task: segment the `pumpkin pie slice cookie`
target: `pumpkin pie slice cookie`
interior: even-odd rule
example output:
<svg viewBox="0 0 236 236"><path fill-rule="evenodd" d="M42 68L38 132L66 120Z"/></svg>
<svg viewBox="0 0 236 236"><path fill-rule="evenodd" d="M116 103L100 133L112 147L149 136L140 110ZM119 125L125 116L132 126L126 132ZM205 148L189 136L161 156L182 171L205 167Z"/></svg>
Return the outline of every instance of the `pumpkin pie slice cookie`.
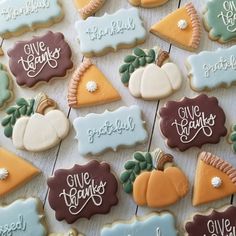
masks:
<svg viewBox="0 0 236 236"><path fill-rule="evenodd" d="M169 206L177 202L187 194L189 189L189 184L186 176L178 167L174 166L173 161L173 157L169 154L165 154L159 149L157 149L153 152L135 152L133 156L134 160L126 162L124 167L125 171L121 174L120 179L123 186L125 193L133 193L133 198L136 204L140 206L146 206L154 208L161 208ZM158 166L154 167L154 162L156 162Z"/></svg>
<svg viewBox="0 0 236 236"><path fill-rule="evenodd" d="M8 151L1 147L0 148L0 196L2 196L16 189L22 185L29 181L40 173L40 170L35 167L28 162L24 160L12 153Z"/></svg>
<svg viewBox="0 0 236 236"><path fill-rule="evenodd" d="M236 193L236 169L228 163L220 158L210 153L202 152L199 156L198 162L195 179L193 198L193 205L195 206L207 203L218 200Z"/></svg>
<svg viewBox="0 0 236 236"><path fill-rule="evenodd" d="M121 97L117 91L111 84L102 72L92 63L90 59L85 59L84 61L75 72L73 75L69 85L68 98L68 102L70 107L77 108L90 106L109 103L115 101L120 100Z"/></svg>
<svg viewBox="0 0 236 236"><path fill-rule="evenodd" d="M151 27L150 32L167 41L183 49L191 51L195 51L199 47L201 35L201 29L200 20L196 10L192 3L188 3L183 7L175 11Z"/></svg>
<svg viewBox="0 0 236 236"><path fill-rule="evenodd" d="M95 13L102 7L106 0L74 0L74 2L82 18L85 19L90 16L91 16Z"/></svg>

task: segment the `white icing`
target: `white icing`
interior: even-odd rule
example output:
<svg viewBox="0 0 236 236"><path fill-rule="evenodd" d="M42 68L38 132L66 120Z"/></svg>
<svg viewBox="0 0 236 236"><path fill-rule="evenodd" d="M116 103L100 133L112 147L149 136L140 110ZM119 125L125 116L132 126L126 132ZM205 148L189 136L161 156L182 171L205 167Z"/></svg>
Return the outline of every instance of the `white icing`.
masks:
<svg viewBox="0 0 236 236"><path fill-rule="evenodd" d="M231 222L230 219L224 218L219 219L211 220L207 221L207 227L208 233L203 235L204 236L209 235L214 236L219 235L230 236L234 236L236 235L236 231L235 222Z"/></svg>
<svg viewBox="0 0 236 236"><path fill-rule="evenodd" d="M91 93L95 92L98 88L98 86L96 82L94 81L88 81L86 85L86 87L87 91Z"/></svg>
<svg viewBox="0 0 236 236"><path fill-rule="evenodd" d="M212 127L216 126L215 125L216 115L210 114L207 116L203 111L202 113L199 106L188 106L184 107L179 107L178 112L179 119L175 119L171 126L175 126L177 131L180 137L180 141L183 143L189 143L193 141L198 135L198 134L202 132L206 137L208 137L212 136L213 132Z"/></svg>
<svg viewBox="0 0 236 236"><path fill-rule="evenodd" d="M85 208L88 203L92 201L95 206L101 206L103 202L103 200L102 196L104 195L106 188L107 182L101 180L100 182L96 184L94 179L92 179L92 178L88 172L85 172L85 173L70 175L67 176L67 184L70 189L68 192L65 188L59 195L59 197L63 197L65 203L68 208L69 212L73 215L77 215L78 214Z"/></svg>
<svg viewBox="0 0 236 236"><path fill-rule="evenodd" d="M182 76L180 71L178 67L173 63L166 63L161 67L156 66L158 65L152 64L147 65L145 68L140 68L135 71L131 76L129 82L129 90L131 94L135 97L141 97L146 100L154 100L163 98L167 97L179 89L182 83Z"/></svg>
<svg viewBox="0 0 236 236"><path fill-rule="evenodd" d="M5 168L0 168L0 180L6 180L8 178L9 174L8 170Z"/></svg>
<svg viewBox="0 0 236 236"><path fill-rule="evenodd" d="M44 115L36 113L30 117L23 117L17 120L13 130L12 140L15 147L21 149L25 149L29 151L33 151L37 152L46 150L56 145L65 137L66 137L69 131L69 122L64 113L58 110L53 110Z"/></svg>
<svg viewBox="0 0 236 236"><path fill-rule="evenodd" d="M227 30L227 31L232 33L236 32L236 5L235 1L224 1L223 3L223 7L225 12L221 11L221 12L217 17L222 19L222 21L225 26Z"/></svg>
<svg viewBox="0 0 236 236"><path fill-rule="evenodd" d="M186 29L188 26L188 24L186 20L182 19L180 21L179 19L177 26L178 24L178 28L180 28L182 30Z"/></svg>
<svg viewBox="0 0 236 236"><path fill-rule="evenodd" d="M41 41L41 42L32 43L24 45L24 49L25 57L21 57L18 63L21 63L24 70L29 78L34 78L40 74L43 69L47 66L53 69L57 68L58 66L58 61L57 61L61 56L61 48L56 48L52 51L45 43Z"/></svg>
<svg viewBox="0 0 236 236"><path fill-rule="evenodd" d="M222 181L220 177L214 177L211 179L211 183L214 188L218 188L222 185Z"/></svg>

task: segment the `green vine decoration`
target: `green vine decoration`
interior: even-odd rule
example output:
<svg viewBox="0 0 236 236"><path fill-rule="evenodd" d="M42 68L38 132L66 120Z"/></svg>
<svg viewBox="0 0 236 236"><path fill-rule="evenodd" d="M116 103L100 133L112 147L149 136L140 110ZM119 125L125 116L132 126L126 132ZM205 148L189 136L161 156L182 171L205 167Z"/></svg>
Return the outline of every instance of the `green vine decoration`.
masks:
<svg viewBox="0 0 236 236"><path fill-rule="evenodd" d="M234 125L232 131L232 133L230 135L230 141L232 144L233 151L236 153L236 125Z"/></svg>
<svg viewBox="0 0 236 236"><path fill-rule="evenodd" d="M152 155L148 152L143 155L143 154L139 152L135 152L133 158L134 156L134 160L130 161L127 161L124 166L125 170L121 175L120 178L120 180L123 185L124 191L127 193L132 193L133 189L133 184L137 176L143 171L152 171L154 168L153 164Z"/></svg>
<svg viewBox="0 0 236 236"><path fill-rule="evenodd" d="M119 71L121 75L121 79L124 84L128 84L130 79L131 74L137 69L145 66L148 64L154 63L156 58L156 54L154 49L150 49L147 53L143 50L139 48L135 48L133 51L133 55L130 55L126 56L124 60L125 64L124 64L120 67Z"/></svg>
<svg viewBox="0 0 236 236"><path fill-rule="evenodd" d="M4 128L4 133L6 137L10 138L12 137L13 129L14 126L17 120L18 119L23 116L31 116L34 112L34 107L35 99L31 99L28 101L27 101L23 98L21 98L16 101L16 105L8 108L6 111L7 115L2 121L1 123Z"/></svg>

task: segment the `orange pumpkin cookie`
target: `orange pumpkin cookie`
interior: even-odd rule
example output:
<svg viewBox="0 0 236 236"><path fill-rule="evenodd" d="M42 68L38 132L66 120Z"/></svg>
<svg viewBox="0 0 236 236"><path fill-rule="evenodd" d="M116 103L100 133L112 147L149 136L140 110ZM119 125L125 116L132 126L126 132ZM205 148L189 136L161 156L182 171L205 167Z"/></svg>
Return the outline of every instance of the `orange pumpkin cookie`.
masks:
<svg viewBox="0 0 236 236"><path fill-rule="evenodd" d="M29 163L12 153L0 147L0 196L2 196L14 190L29 181L34 177L40 173L40 170L35 167Z"/></svg>
<svg viewBox="0 0 236 236"><path fill-rule="evenodd" d="M108 103L120 100L120 96L116 89L110 83L105 76L89 59L85 59L83 63L80 66L74 73L69 85L68 98L68 102L70 107L77 108L95 105Z"/></svg>
<svg viewBox="0 0 236 236"><path fill-rule="evenodd" d="M106 0L74 0L76 7L77 7L82 18L85 19L90 16L97 12L103 5L104 4Z"/></svg>
<svg viewBox="0 0 236 236"><path fill-rule="evenodd" d="M198 15L192 3L188 3L183 7L175 11L151 27L150 32L165 40L169 41L171 43L176 45L181 48L191 51L195 50L199 47L201 35L201 29L200 20Z"/></svg>
<svg viewBox="0 0 236 236"><path fill-rule="evenodd" d="M236 193L236 169L227 162L212 154L206 152L202 152L199 156L197 168L196 172L194 188L193 197L193 205L195 206L207 203L218 200Z"/></svg>
<svg viewBox="0 0 236 236"><path fill-rule="evenodd" d="M124 191L128 193L133 193L133 198L137 205L143 206L146 205L150 207L156 208L165 207L171 205L175 203L185 196L188 192L189 188L189 184L187 179L184 173L177 167L173 166L173 158L170 154L165 154L159 149L158 149L151 153L147 152L138 152L134 153L134 160L125 163L125 171L121 175L120 179L123 185ZM158 161L156 169L153 164L153 159Z"/></svg>
<svg viewBox="0 0 236 236"><path fill-rule="evenodd" d="M169 0L129 0L130 3L135 6L139 6L147 8L151 8L155 7L160 6L166 3Z"/></svg>

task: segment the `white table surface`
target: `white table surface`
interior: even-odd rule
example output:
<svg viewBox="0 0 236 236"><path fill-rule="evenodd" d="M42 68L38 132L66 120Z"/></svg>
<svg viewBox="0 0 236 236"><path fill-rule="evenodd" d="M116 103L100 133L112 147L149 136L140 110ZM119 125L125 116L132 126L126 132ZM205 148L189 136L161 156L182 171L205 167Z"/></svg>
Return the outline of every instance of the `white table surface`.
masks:
<svg viewBox="0 0 236 236"><path fill-rule="evenodd" d="M111 53L103 57L94 59L94 61L110 80L122 96L122 101L100 106L75 110L70 110L67 104L67 93L68 85L73 69L68 75L66 79L55 81L49 84L40 85L35 89L19 88L14 81L15 97L33 97L42 91L46 93L52 98L56 100L60 108L68 115L71 122L78 116L84 116L90 112L101 113L106 109L114 110L121 106L129 106L137 103L143 111L149 134L149 140L146 144L127 149L122 149L115 153L111 151L95 159L108 162L118 177L122 171L124 162L131 159L134 151L139 151L152 150L159 146L166 152L173 154L178 165L184 170L188 177L192 188L199 149L191 149L183 153L167 148L159 130L159 121L158 112L165 102L169 100L178 100L185 96L193 97L192 96L198 95L190 89L185 66L186 59L191 53L178 48L167 43L153 35L149 34L147 40L142 46L144 48L150 48L156 45L160 45L165 50L170 50L170 54L173 61L178 64L182 70L184 77L184 82L181 90L170 97L161 101L147 102L134 98L130 95L128 89L121 83L118 68L121 64L125 55L131 53L132 49L125 50L121 50L116 53ZM81 232L88 236L95 236L100 235L100 229L104 224L111 223L117 220L123 219L123 220L132 218L135 214L142 215L158 210L142 207L137 208L130 195L125 194L120 184L118 192L119 204L111 209L110 213L106 215L96 215L89 220L85 219L80 219L74 225L69 225L65 222L59 222L55 219L54 212L50 207L47 200L48 190L46 182L47 178L53 174L56 169L63 168L70 168L75 164L82 164L87 162L92 158L85 158L79 155L78 151L77 142L74 138L75 132L72 127L68 137L58 146L48 151L41 153L32 153L16 150L13 146L11 140L4 137L2 128L1 127L0 138L0 145L15 153L29 161L42 170L42 174L26 185L3 198L0 199L0 204L8 204L19 198L34 196L38 197L43 201L47 221L50 232L64 232L71 227L75 227ZM65 12L65 17L63 21L49 28L50 30L63 32L66 39L69 43L73 51L73 61L76 68L84 58L79 51L79 47L76 37L74 26L75 21L80 18L72 0L62 0L63 7ZM173 212L176 217L178 230L183 231L184 221L188 219L192 213L208 209L210 207L218 207L232 202L233 198L229 197L217 202L196 208L192 207L191 201L192 197L192 190L186 197L175 205L167 209ZM235 97L235 86L228 89L217 89L208 93L208 95L217 97L227 116L227 127L229 128L236 120ZM140 8L140 13L145 23L145 27L149 29L151 25L189 1L187 0L171 0L162 7L151 9L144 9ZM236 157L224 137L218 145L205 145L202 150L209 151L222 157L236 166ZM131 7L127 0L107 0L106 4L95 16L102 16L105 12L112 13L121 8L126 8ZM49 29L41 29L34 32L30 32L16 38L12 38L4 41L3 49L6 51L13 46L17 40L27 40L36 35L42 35ZM198 51L207 50L214 50L220 47L229 47L230 45L221 45L208 39L208 33L202 28L203 34L200 47ZM204 4L205 0L192 0L200 14L204 9ZM8 56L0 58L1 63L8 64ZM0 117L4 117L4 112L0 112Z"/></svg>

